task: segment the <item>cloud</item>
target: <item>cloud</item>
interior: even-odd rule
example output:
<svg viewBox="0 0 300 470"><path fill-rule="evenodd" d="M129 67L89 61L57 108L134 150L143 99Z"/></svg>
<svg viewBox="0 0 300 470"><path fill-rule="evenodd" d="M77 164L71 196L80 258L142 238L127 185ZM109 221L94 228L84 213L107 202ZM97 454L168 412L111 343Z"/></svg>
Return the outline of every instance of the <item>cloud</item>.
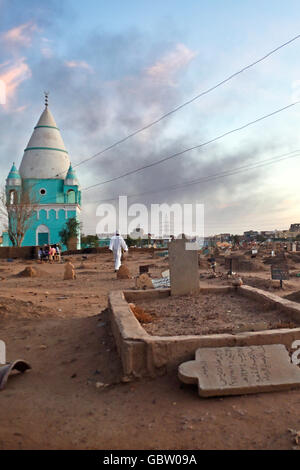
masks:
<svg viewBox="0 0 300 470"><path fill-rule="evenodd" d="M0 66L0 80L5 83L6 99L6 103L9 104L14 98L16 94L18 88L23 81L29 79L31 76L31 71L27 63L25 58L21 58L13 62L7 62L1 65Z"/></svg>
<svg viewBox="0 0 300 470"><path fill-rule="evenodd" d="M92 68L87 62L83 61L78 61L74 60L72 61L65 61L65 65L70 68L86 69L87 70L92 71Z"/></svg>
<svg viewBox="0 0 300 470"><path fill-rule="evenodd" d="M42 45L41 46L41 50L42 56L48 59L51 59L53 56L54 58L54 51L52 47L53 40L49 39L46 37L40 37Z"/></svg>
<svg viewBox="0 0 300 470"><path fill-rule="evenodd" d="M196 54L183 44L154 42L150 43L144 34L131 31L121 37L110 33L92 36L86 42L82 41L78 49L73 47L66 51L66 56L74 59L69 61L57 56L48 61L43 59L33 66L34 80L51 91L50 107L61 129L73 163L87 158L172 109L180 103L188 86L187 69ZM264 158L273 148L270 142L255 148L252 142L239 140L240 144L230 152L223 142L219 145L211 145L109 184L101 186L94 190L83 192L83 220L91 233L96 226L95 213L98 201L123 195L157 190L157 193L131 198L129 202L156 203L179 203L204 202L208 223L217 220L220 227L235 223L256 205L261 198L255 193L260 183L265 182L265 173L259 169L226 178L190 186L174 191L159 192L163 187L182 184L194 179L224 171ZM205 128L207 115L197 108L197 128L185 133L184 120L187 113L178 113L86 164L78 167L77 174L83 188L124 173L207 140ZM74 74L75 68L84 68L81 57L85 59L84 63L93 68L94 74ZM32 89L32 100L36 102L36 91ZM219 230L214 226L212 232ZM184 87L179 86L184 81Z"/></svg>
<svg viewBox="0 0 300 470"><path fill-rule="evenodd" d="M23 46L27 47L31 46L32 42L32 38L34 33L38 28L37 28L36 24L30 21L30 22L25 23L15 27L7 31L1 35L1 40L5 42L7 45L18 46Z"/></svg>
<svg viewBox="0 0 300 470"><path fill-rule="evenodd" d="M188 48L183 44L177 44L174 50L168 53L154 64L146 69L146 75L155 81L167 84L171 86L175 86L175 77L177 73L183 69L194 59L197 54L193 51Z"/></svg>

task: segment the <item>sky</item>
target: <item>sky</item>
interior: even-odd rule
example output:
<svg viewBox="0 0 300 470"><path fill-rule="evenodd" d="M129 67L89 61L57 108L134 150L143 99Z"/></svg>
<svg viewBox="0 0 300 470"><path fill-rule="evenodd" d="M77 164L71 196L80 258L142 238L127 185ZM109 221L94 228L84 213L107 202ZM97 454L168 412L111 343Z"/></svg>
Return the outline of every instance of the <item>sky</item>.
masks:
<svg viewBox="0 0 300 470"><path fill-rule="evenodd" d="M6 84L7 98L5 106L0 104L0 172L3 185L13 162L20 165L24 150L44 106L43 91L49 91L49 107L58 125L83 189L205 142L292 103L300 100L300 38L258 64L141 133L86 163L79 163L187 101L299 34L300 3L296 0L255 0L239 2L235 0L125 0L84 0L0 0L0 79ZM205 146L115 181L82 192L82 217L84 233L95 233L97 222L96 210L100 203L124 195L147 194L131 197L128 203L155 204L204 204L205 235L228 232L235 234L252 229L259 230L288 229L289 225L300 221L299 156L224 177L172 190L165 188L257 163L300 149L300 103L287 110Z"/></svg>

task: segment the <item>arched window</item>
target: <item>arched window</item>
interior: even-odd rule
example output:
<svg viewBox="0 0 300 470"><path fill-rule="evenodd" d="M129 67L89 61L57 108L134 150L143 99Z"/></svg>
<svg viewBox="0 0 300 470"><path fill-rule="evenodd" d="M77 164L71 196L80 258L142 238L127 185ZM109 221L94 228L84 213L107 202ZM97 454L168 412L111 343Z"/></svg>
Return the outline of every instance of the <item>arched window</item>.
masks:
<svg viewBox="0 0 300 470"><path fill-rule="evenodd" d="M18 195L16 190L11 190L9 193L9 203L12 204L16 204L18 201Z"/></svg>
<svg viewBox="0 0 300 470"><path fill-rule="evenodd" d="M75 191L73 190L69 190L67 193L67 203L75 203Z"/></svg>

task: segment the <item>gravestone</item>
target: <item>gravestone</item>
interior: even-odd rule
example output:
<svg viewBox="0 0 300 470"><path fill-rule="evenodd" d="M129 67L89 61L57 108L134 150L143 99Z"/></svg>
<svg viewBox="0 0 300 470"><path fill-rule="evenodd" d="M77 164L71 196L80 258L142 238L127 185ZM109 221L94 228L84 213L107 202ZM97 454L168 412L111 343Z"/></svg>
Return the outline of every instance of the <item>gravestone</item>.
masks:
<svg viewBox="0 0 300 470"><path fill-rule="evenodd" d="M231 275L234 271L235 273L239 271L239 257L228 257L224 259L225 263L225 268Z"/></svg>
<svg viewBox="0 0 300 470"><path fill-rule="evenodd" d="M279 252L277 256L273 258L271 266L271 276L272 280L280 280L280 285L282 288L282 284L283 280L289 280L289 269L286 256L284 252Z"/></svg>
<svg viewBox="0 0 300 470"><path fill-rule="evenodd" d="M198 260L198 253L197 249L189 250L186 249L186 244L190 243L184 238L171 241L168 246L170 275L171 291L171 295L193 295L199 293L199 283Z"/></svg>
<svg viewBox="0 0 300 470"><path fill-rule="evenodd" d="M74 265L70 262L72 261L67 261L64 268L64 280L72 280L76 279L76 274Z"/></svg>
<svg viewBox="0 0 300 470"><path fill-rule="evenodd" d="M252 393L277 391L294 388L300 386L300 370L297 365L292 364L287 350L284 345L278 344L270 345L243 347L204 348L196 350L195 360L181 364L178 369L178 375L181 381L185 383L198 383L198 389L199 395L204 397L215 396L247 394Z"/></svg>
<svg viewBox="0 0 300 470"><path fill-rule="evenodd" d="M280 266L271 265L271 274L272 280L278 280L282 281L285 280L289 280L289 270L288 265L284 265Z"/></svg>

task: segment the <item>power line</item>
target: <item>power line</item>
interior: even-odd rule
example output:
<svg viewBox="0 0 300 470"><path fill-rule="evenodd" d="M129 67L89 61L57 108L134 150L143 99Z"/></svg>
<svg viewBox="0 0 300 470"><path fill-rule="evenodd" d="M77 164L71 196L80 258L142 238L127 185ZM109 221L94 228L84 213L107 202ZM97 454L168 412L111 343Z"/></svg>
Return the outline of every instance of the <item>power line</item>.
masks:
<svg viewBox="0 0 300 470"><path fill-rule="evenodd" d="M134 197L174 190L180 189L191 185L208 182L212 180L230 176L261 167L277 163L281 161L300 156L300 149L298 149L275 157L251 164L242 166L235 169L228 170L224 172L206 176L196 180L192 180L180 185L174 185L161 189L148 191L140 193L127 195L128 198ZM118 200L118 196L114 198L104 199L96 202L108 202Z"/></svg>
<svg viewBox="0 0 300 470"><path fill-rule="evenodd" d="M229 135L242 130L250 126L279 113L296 105L300 103L300 101L297 101L270 113L254 120L248 123L234 129L226 132L218 136L198 145L191 147L179 152L170 155L159 160L145 165L133 170L127 172L123 174L101 182L95 184L82 189L84 191L115 181L138 172L152 167L174 158L178 156L182 155L190 151L200 148L217 141Z"/></svg>
<svg viewBox="0 0 300 470"><path fill-rule="evenodd" d="M131 194L127 196L129 198L151 194L153 194L180 189L189 186L201 183L205 183L213 180L235 175L243 172L277 163L288 159L300 156L300 149L296 149L290 152L250 164L245 165L240 167L211 175L208 175L199 179L191 180L179 185L173 185L159 189L144 192L135 194ZM45 198L43 204L47 205L52 202L57 202L56 198ZM104 202L108 202L118 200L118 197L114 197L97 201L97 203ZM64 205L66 203L62 202L60 204Z"/></svg>
<svg viewBox="0 0 300 470"><path fill-rule="evenodd" d="M74 168L79 166L101 155L138 134L150 128L161 121L166 118L188 105L207 94L213 91L247 70L254 66L263 61L281 49L299 39L300 35L297 35L286 42L280 45L263 56L234 73L229 76L216 84L187 101L168 112L164 114L155 120L131 133L125 137L119 140L90 157L85 159L74 165Z"/></svg>

